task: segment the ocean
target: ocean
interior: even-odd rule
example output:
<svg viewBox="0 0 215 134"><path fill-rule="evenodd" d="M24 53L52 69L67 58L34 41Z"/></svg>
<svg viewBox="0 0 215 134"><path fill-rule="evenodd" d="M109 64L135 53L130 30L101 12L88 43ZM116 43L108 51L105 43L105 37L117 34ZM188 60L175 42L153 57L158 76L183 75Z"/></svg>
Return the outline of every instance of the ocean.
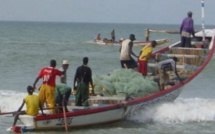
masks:
<svg viewBox="0 0 215 134"><path fill-rule="evenodd" d="M102 46L94 44L93 40L99 32L102 38L111 38L110 33L114 28L117 40L124 38L128 38L131 33L135 35L137 40L145 40L144 34L147 28L151 29L174 30L178 30L180 25L164 25L142 24L116 24L94 23L80 23L46 22L13 22L1 21L0 25L0 108L2 112L7 112L16 111L22 103L23 97L27 95L26 88L28 85L32 85L38 74L40 69L45 66L49 66L49 61L54 58L57 62L57 68L61 68L61 64L64 59L69 60L70 64L67 74L68 84L72 86L74 74L77 67L82 64L82 59L85 55L89 57L89 66L91 67L93 75L107 74L112 71L120 68L119 55L119 46L115 45ZM214 73L215 63L215 58L213 57L208 66L192 81L183 87L183 91L177 99L173 102L162 104L152 107L146 111L139 111L133 116L128 118L123 121L115 123L77 129L70 128L68 133L73 134L134 134L215 134L215 82L214 84L215 77ZM164 45L168 45L179 40L180 36L177 34L155 33L151 33L150 38L151 40L167 38L171 41ZM9 116L0 116L0 133L3 134L9 133L5 130L13 124L13 117ZM66 131L54 131L28 132L32 134L62 134ZM134 47L133 49L136 54L139 54L141 47ZM201 29L201 25L194 26L196 30ZM215 26L206 26L206 28L215 28ZM41 84L41 80L37 83L37 87ZM159 46L154 50L158 49L164 46Z"/></svg>

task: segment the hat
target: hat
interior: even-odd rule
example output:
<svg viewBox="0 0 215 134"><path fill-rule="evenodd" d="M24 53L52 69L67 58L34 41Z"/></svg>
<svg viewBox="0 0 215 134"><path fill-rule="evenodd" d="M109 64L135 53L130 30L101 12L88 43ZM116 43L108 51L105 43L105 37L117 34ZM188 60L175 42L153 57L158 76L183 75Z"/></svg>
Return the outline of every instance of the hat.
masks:
<svg viewBox="0 0 215 134"><path fill-rule="evenodd" d="M130 39L132 40L136 40L136 39L134 34L130 34Z"/></svg>
<svg viewBox="0 0 215 134"><path fill-rule="evenodd" d="M68 60L63 60L63 63L61 64L65 64L68 65L69 64Z"/></svg>

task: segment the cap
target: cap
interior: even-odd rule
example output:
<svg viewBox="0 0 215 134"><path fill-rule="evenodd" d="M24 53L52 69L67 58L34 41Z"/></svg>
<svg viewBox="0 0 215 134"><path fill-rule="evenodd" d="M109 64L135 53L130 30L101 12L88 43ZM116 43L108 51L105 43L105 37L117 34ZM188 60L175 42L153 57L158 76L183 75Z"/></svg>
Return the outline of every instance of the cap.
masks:
<svg viewBox="0 0 215 134"><path fill-rule="evenodd" d="M134 34L130 34L130 39L132 40L136 40L136 39Z"/></svg>
<svg viewBox="0 0 215 134"><path fill-rule="evenodd" d="M63 60L63 63L61 64L69 64L68 60Z"/></svg>

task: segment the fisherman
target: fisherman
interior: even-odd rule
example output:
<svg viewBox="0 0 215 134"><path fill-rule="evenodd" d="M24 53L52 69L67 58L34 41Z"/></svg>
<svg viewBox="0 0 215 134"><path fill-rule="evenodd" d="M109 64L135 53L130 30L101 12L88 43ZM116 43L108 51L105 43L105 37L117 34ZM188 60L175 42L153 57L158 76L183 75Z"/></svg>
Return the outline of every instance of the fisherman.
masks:
<svg viewBox="0 0 215 134"><path fill-rule="evenodd" d="M39 90L39 94L38 94L40 101L41 105L43 106L46 101L49 109L50 107L51 109L52 114L56 113L55 112L55 108L54 110L55 104L55 88L56 84L55 79L56 81L56 76L60 76L64 74L64 72L59 71L61 70L55 69L55 68L57 64L55 60L50 60L50 65L49 67L45 67L41 69L33 85L34 90L36 87L36 83L41 79L43 80L43 84L40 86Z"/></svg>
<svg viewBox="0 0 215 134"><path fill-rule="evenodd" d="M27 89L28 95L24 98L22 103L21 105L15 114L13 126L15 126L19 117L19 115L24 114L31 115L29 116L34 116L38 115L39 111L39 107L42 113L43 114L44 114L43 111L42 107L40 103L39 98L38 96L33 94L34 89L33 88L32 86L28 86ZM26 111L21 111L24 105L25 103L26 105L26 109L27 107Z"/></svg>
<svg viewBox="0 0 215 134"><path fill-rule="evenodd" d="M61 75L60 78L60 82L63 83L67 84L67 73L66 73L69 66L69 64L68 60L63 60L62 66L59 70L65 73Z"/></svg>
<svg viewBox="0 0 215 134"><path fill-rule="evenodd" d="M181 41L181 47L191 47L191 34L194 38L195 37L194 26L194 22L192 18L192 12L188 12L187 15L187 17L183 19L180 29Z"/></svg>
<svg viewBox="0 0 215 134"><path fill-rule="evenodd" d="M92 89L92 94L94 94L94 89L92 77L92 72L90 67L88 67L88 57L84 57L83 60L83 65L79 66L76 70L76 71L74 79L73 89L76 90L77 90L76 93L75 105L78 106L89 106L88 102L89 94L89 85L91 85Z"/></svg>
<svg viewBox="0 0 215 134"><path fill-rule="evenodd" d="M136 40L135 36L134 34L130 34L130 35L129 39L124 39L121 45L120 46L119 50L120 54L120 59L121 67L124 68L132 68L134 69L138 67L138 66L137 62L133 59L131 55L135 56L137 58L139 57L134 53L132 49L133 47L133 41Z"/></svg>
<svg viewBox="0 0 215 134"><path fill-rule="evenodd" d="M111 39L113 43L115 40L115 30L113 29L111 33Z"/></svg>
<svg viewBox="0 0 215 134"><path fill-rule="evenodd" d="M159 85L160 89L160 90L164 90L165 88L165 82L166 84L169 80L169 76L167 72L169 71L173 71L177 77L180 82L182 82L182 81L177 72L176 63L179 60L175 57L171 58L173 59L169 59L158 62L158 64L157 65L160 78L158 85Z"/></svg>
<svg viewBox="0 0 215 134"><path fill-rule="evenodd" d="M97 41L101 40L100 32L96 37L95 41L96 40Z"/></svg>
<svg viewBox="0 0 215 134"><path fill-rule="evenodd" d="M65 107L65 111L68 112L67 106L69 98L71 94L71 87L70 87L64 83L60 83L56 85L56 95L55 99L57 107L59 107L59 109L60 111L58 112L63 112L63 107Z"/></svg>
<svg viewBox="0 0 215 134"><path fill-rule="evenodd" d="M138 61L139 63L139 71L143 76L147 76L147 63L148 61L151 57L152 51L153 53L153 49L157 44L157 42L156 41L152 41L150 42L143 47L140 53Z"/></svg>

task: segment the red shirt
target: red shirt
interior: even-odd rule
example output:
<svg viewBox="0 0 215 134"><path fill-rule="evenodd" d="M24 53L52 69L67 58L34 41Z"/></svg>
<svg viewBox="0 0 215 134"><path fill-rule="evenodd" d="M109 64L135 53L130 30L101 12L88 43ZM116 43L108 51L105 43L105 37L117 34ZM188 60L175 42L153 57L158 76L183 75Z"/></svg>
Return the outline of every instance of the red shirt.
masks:
<svg viewBox="0 0 215 134"><path fill-rule="evenodd" d="M38 77L43 79L43 84L48 84L50 86L55 87L55 84L56 76L61 76L62 74L63 73L59 70L51 67L45 67L41 69L38 75Z"/></svg>

